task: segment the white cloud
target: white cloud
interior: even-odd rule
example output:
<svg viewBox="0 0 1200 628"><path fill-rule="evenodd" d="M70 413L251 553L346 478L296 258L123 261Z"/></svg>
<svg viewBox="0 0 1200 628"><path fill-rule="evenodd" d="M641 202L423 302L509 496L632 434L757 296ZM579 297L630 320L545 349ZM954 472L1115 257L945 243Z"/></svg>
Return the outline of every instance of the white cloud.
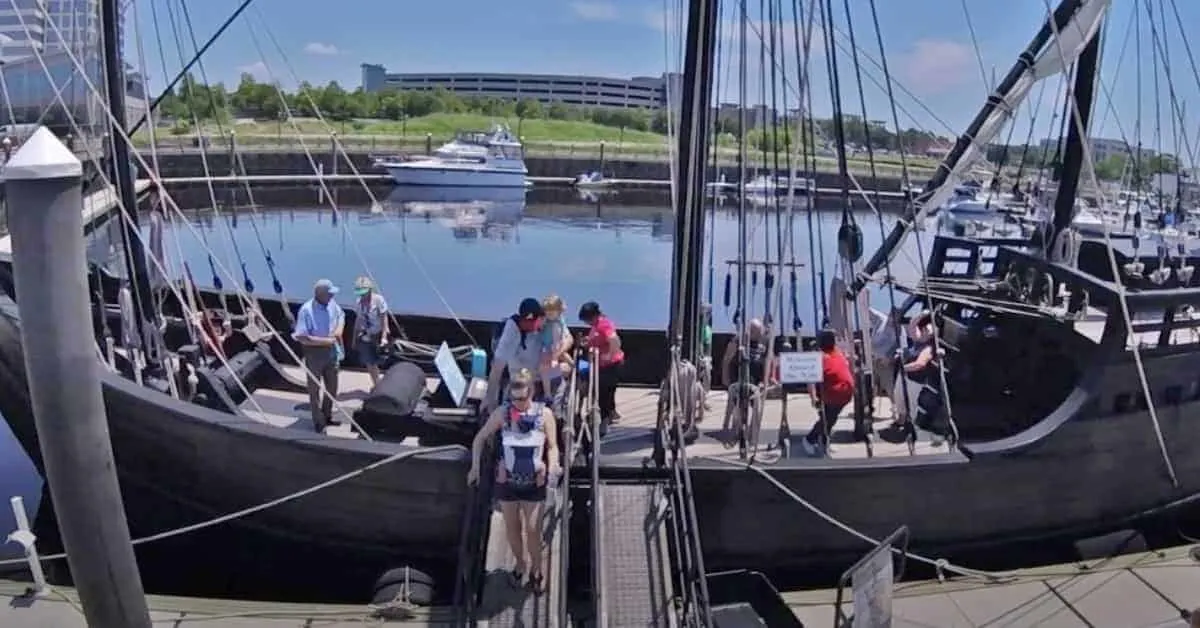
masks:
<svg viewBox="0 0 1200 628"><path fill-rule="evenodd" d="M305 45L304 50L307 54L326 56L334 56L340 54L340 50L335 45L321 42L311 42Z"/></svg>
<svg viewBox="0 0 1200 628"><path fill-rule="evenodd" d="M578 0L570 3L570 7L577 17L589 21L611 21L616 20L619 16L616 6L607 2Z"/></svg>
<svg viewBox="0 0 1200 628"><path fill-rule="evenodd" d="M265 81L270 79L270 73L266 64L262 60L245 65L239 66L236 68L239 74L250 74L256 81Z"/></svg>
<svg viewBox="0 0 1200 628"><path fill-rule="evenodd" d="M898 67L901 80L913 91L926 95L939 93L961 86L976 71L973 49L968 45L949 40L929 39L923 39L915 41L910 50L900 55Z"/></svg>
<svg viewBox="0 0 1200 628"><path fill-rule="evenodd" d="M642 21L647 27L665 32L673 21L673 13L659 9L646 9L642 15Z"/></svg>

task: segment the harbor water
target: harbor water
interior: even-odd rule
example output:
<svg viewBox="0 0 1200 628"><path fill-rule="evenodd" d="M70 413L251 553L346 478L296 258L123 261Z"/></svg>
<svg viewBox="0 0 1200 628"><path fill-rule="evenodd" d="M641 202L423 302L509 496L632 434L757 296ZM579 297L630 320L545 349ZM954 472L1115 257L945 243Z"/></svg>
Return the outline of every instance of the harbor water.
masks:
<svg viewBox="0 0 1200 628"><path fill-rule="evenodd" d="M184 209L190 223L170 222L165 238L166 264L177 269L185 261L198 284L213 285L209 251L223 286L241 285L248 279L258 291L269 292L275 278L289 297L306 298L315 279L325 277L345 287L368 270L395 311L488 320L507 316L522 298L557 293L573 306L594 299L620 325L633 328L665 328L675 219L668 194L660 190L628 190L600 195L567 189L493 190L438 188L383 188L374 203L360 190L339 190L338 214L312 190L292 190L290 202L252 209L236 190L215 193L223 209ZM835 243L843 213L825 206L809 213L802 198L789 211L760 200L749 205L747 260L776 263L782 260L797 263L794 297L800 320L810 330L827 290L818 288L840 272ZM718 329L730 329L736 306L736 273L729 261L738 258L737 200L723 198L709 205L704 294L714 303L714 323ZM921 245L928 246L928 235L909 239L891 271L903 281L919 278ZM868 209L858 209L848 216L861 227L867 255L882 239L878 215ZM765 272L761 268L750 272L746 296L751 316L761 316L766 306ZM777 282L786 305L784 319L792 320L793 283L787 278ZM887 291L875 289L872 302L881 309L889 304ZM733 272L729 301L725 304L725 276ZM890 229L896 215L883 213L884 229ZM273 278L267 256L274 262Z"/></svg>

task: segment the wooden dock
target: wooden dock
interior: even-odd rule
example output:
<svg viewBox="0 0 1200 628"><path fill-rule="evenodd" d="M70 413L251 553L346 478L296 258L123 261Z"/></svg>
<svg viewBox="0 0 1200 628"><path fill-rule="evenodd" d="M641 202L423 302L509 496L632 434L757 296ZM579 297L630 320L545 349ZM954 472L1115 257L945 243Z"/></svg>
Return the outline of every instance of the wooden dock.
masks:
<svg viewBox="0 0 1200 628"><path fill-rule="evenodd" d="M387 616L396 618L387 621L374 609L366 605L296 604L208 599L152 595L147 597L152 619L156 625L173 626L198 626L206 628L302 628L317 626L324 628L347 628L374 625L403 626L448 626L454 623L454 610L448 607L416 608L390 611ZM77 594L72 588L56 587L44 597L35 599L24 595L29 584L9 581L0 581L0 626L7 628L87 628Z"/></svg>
<svg viewBox="0 0 1200 628"><path fill-rule="evenodd" d="M312 173L310 174L280 175L230 175L206 177L201 176L193 177L165 177L160 179L163 185L168 187L173 186L212 184L302 185L307 184L318 184L322 182L333 184L343 184L356 183L363 181L370 183L390 182L391 178L388 174L372 173L348 174L328 174Z"/></svg>
<svg viewBox="0 0 1200 628"><path fill-rule="evenodd" d="M1186 616L1200 606L1200 552L1195 545L1159 551L1022 570L999 584L964 578L895 584L892 607L894 628L1033 628L1188 628ZM365 605L292 604L155 596L147 596L154 621L168 625L174 622L217 628L299 628L317 625L332 628L368 625L376 617L375 610ZM76 593L71 588L58 588L42 599L24 597L25 583L0 581L0 626L7 628L85 628ZM805 626L819 628L834 626L835 589L783 593L784 600ZM378 623L399 626L453 626L453 610L446 607L412 609L409 617ZM849 602L842 602L847 617L853 611ZM843 592L843 601L852 599L850 589Z"/></svg>
<svg viewBox="0 0 1200 628"><path fill-rule="evenodd" d="M1023 570L1009 582L992 584L972 579L902 583L895 584L892 608L894 628L974 628L980 626L995 628L1188 628L1184 617L1200 606L1200 546L1186 546L1160 551ZM836 590L784 593L785 600L805 626L833 626ZM843 602L846 614L850 614L850 604ZM844 600L850 599L850 590L844 591Z"/></svg>

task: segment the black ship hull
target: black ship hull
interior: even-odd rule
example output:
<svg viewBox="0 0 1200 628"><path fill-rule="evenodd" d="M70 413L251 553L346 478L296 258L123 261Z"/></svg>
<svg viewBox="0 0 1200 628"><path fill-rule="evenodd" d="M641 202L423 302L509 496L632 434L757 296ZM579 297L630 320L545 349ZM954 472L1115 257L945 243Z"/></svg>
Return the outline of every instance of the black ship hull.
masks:
<svg viewBox="0 0 1200 628"><path fill-rule="evenodd" d="M1013 542L1101 533L1125 526L1134 519L1188 505L1200 495L1200 459L1188 453L1199 432L1192 417L1200 415L1199 354L1183 349L1144 349L1145 373L1155 392L1158 423L1179 485L1172 485L1145 403L1139 403L1138 369L1129 353L1111 341L1097 345L1053 321L1022 329L1030 345L1060 347L1043 357L1030 356L1025 387L1016 389L1020 402L999 413L961 402L956 412L964 441L944 454L850 459L792 457L760 468L808 503L791 498L756 471L696 456L689 463L707 568L790 570L851 563L871 546L855 533L881 539L903 524L910 528L913 548L934 555L993 547ZM114 446L123 482L170 500L199 520L253 506L328 480L400 451L402 446L296 434L149 393L114 374L105 378L105 392ZM409 459L233 523L326 546L361 550L365 557L452 557L469 499L464 480L468 460L463 452ZM23 389L18 336L0 341L3 394L0 408L28 451L36 458L36 434ZM397 320L410 340L430 344L485 344L497 323L401 314ZM621 330L628 361L624 384L657 385L667 368L662 330ZM601 459L603 477L642 478L662 475L635 456L606 456ZM298 304L262 297L256 305L276 328L286 328ZM242 306L232 294L203 291L205 304L236 314ZM1002 437L973 438L985 422L1000 420L1018 425ZM714 343L718 353L730 337L718 335ZM105 279L99 291L110 294L116 287Z"/></svg>
<svg viewBox="0 0 1200 628"><path fill-rule="evenodd" d="M156 535L175 528L194 525L279 500L419 447L399 444L332 438L299 430L283 429L182 401L148 390L116 373L103 372L102 379L109 429L131 529L135 537ZM324 488L220 524L301 543L306 547L387 567L446 563L456 552L469 497L465 479L469 456L464 448L429 451L387 463ZM41 470L35 423L27 390L16 309L12 301L3 298L0 309L0 410L25 450Z"/></svg>

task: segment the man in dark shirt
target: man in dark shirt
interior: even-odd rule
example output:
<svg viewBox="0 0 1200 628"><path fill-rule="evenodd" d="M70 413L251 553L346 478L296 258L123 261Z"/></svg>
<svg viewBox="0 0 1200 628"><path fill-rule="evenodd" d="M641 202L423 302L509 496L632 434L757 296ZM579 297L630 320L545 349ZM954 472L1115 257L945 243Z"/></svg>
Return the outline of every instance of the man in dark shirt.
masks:
<svg viewBox="0 0 1200 628"><path fill-rule="evenodd" d="M818 345L823 355L823 380L821 384L812 386L811 393L814 405L819 409L820 417L802 441L804 452L811 456L821 455L828 444L828 438L843 408L853 401L855 390L855 380L848 358L836 345L836 336L832 330L824 329L818 335Z"/></svg>

